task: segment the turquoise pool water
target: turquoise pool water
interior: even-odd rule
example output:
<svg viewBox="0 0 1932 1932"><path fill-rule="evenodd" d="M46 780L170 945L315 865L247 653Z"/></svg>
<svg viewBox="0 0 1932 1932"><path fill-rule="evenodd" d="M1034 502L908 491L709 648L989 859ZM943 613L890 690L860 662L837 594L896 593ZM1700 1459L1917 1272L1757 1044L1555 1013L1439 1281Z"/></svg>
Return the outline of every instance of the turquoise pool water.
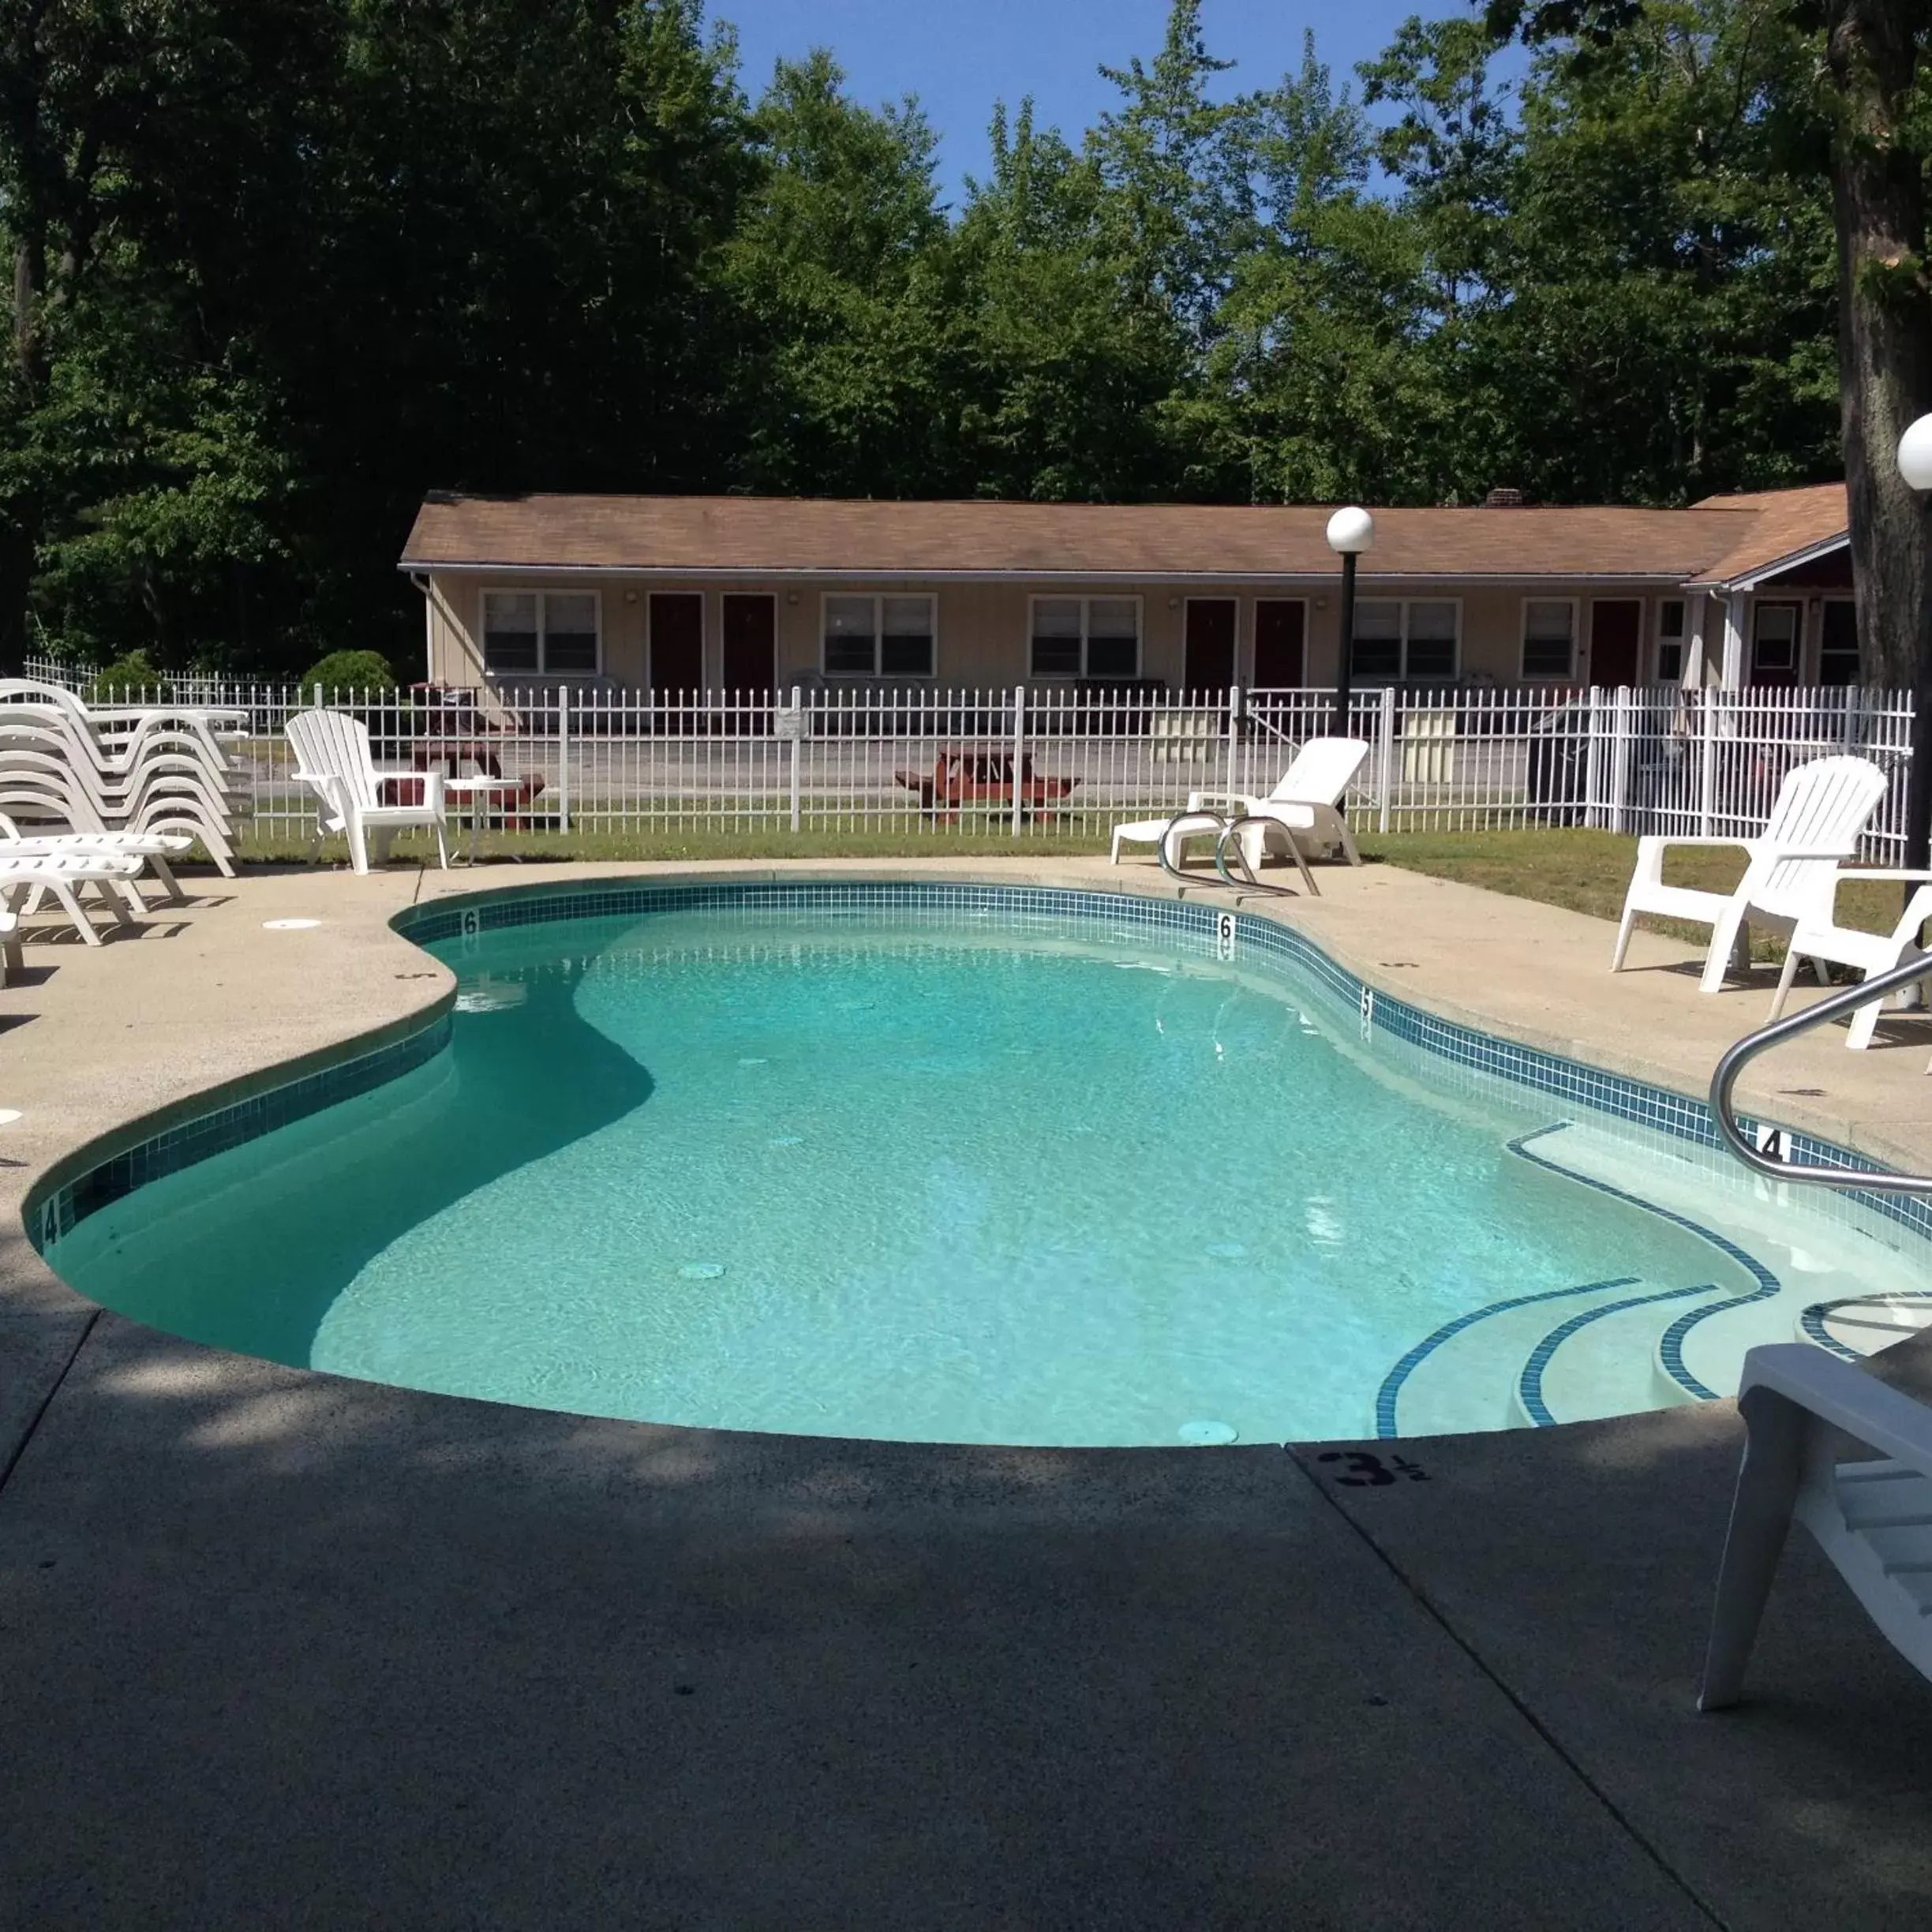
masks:
<svg viewBox="0 0 1932 1932"><path fill-rule="evenodd" d="M140 1189L81 1222L51 1252L75 1286L119 1311L197 1340L357 1377L600 1416L847 1436L1040 1444L1132 1444L1361 1436L1383 1412L1403 1433L1610 1413L1687 1397L1653 1359L1666 1325L1702 1309L1683 1352L1701 1376L1722 1382L1750 1341L1789 1338L1797 1306L1910 1269L1881 1234L1806 1218L1701 1154L1451 1069L1415 1047L1379 1039L1358 1013L1273 958L1218 958L1210 938L996 912L732 907L523 926L435 945L462 981L451 1049L408 1076ZM1537 1345L1566 1321L1568 1334L1525 1388Z"/></svg>

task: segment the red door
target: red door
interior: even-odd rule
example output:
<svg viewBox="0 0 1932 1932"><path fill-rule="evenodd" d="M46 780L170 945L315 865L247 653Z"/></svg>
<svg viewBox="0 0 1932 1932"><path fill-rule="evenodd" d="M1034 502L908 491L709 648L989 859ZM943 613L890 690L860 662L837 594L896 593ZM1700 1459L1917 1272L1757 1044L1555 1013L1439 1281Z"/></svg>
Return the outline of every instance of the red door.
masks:
<svg viewBox="0 0 1932 1932"><path fill-rule="evenodd" d="M1639 684L1643 604L1636 599L1597 599L1592 604L1588 682L1593 686L1608 689Z"/></svg>
<svg viewBox="0 0 1932 1932"><path fill-rule="evenodd" d="M1255 642L1254 686L1258 689L1301 687L1305 680L1305 603L1298 600L1258 600L1255 608Z"/></svg>
<svg viewBox="0 0 1932 1932"><path fill-rule="evenodd" d="M1225 691L1234 683L1237 603L1232 599L1189 598L1186 604L1184 689L1192 692Z"/></svg>
<svg viewBox="0 0 1932 1932"><path fill-rule="evenodd" d="M648 607L650 685L654 694L698 693L704 685L702 597L690 593L654 593L650 597Z"/></svg>
<svg viewBox="0 0 1932 1932"><path fill-rule="evenodd" d="M747 697L769 697L775 683L775 599L769 595L726 594L722 600L722 678L725 691Z"/></svg>

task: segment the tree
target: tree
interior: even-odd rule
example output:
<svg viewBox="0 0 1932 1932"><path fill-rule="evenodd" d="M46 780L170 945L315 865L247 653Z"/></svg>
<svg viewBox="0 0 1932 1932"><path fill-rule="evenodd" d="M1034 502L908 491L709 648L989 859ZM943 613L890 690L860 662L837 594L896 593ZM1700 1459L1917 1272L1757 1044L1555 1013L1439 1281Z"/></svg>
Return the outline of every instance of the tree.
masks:
<svg viewBox="0 0 1932 1932"><path fill-rule="evenodd" d="M1915 417L1932 410L1932 277L1927 268L1927 155L1919 77L1932 41L1932 19L1922 0L1758 0L1753 10L1769 28L1784 24L1811 36L1818 55L1802 100L1822 126L1837 237L1842 442L1861 652L1870 676L1913 688L1917 695L1913 789L1908 807L1908 863L1924 866L1932 822L1932 519L1896 474L1896 438ZM1663 0L1490 0L1488 23L1500 36L1520 33L1533 44L1567 35L1586 49L1607 49L1663 7Z"/></svg>

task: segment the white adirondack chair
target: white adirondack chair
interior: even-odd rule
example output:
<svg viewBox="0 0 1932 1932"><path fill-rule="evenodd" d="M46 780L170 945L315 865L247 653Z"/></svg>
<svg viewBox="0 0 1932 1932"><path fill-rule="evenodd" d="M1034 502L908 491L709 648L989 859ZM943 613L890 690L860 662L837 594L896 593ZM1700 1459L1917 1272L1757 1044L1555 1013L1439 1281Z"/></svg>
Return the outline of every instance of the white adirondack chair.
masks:
<svg viewBox="0 0 1932 1932"><path fill-rule="evenodd" d="M1623 912L1611 970L1622 969L1637 915L1651 913L1711 927L1712 935L1699 987L1706 994L1720 990L1728 961L1748 966L1749 928L1754 923L1787 934L1810 917L1829 917L1840 862L1854 856L1859 837L1887 791L1887 775L1868 759L1835 755L1798 766L1786 775L1763 833L1753 838L1643 837ZM1664 883L1665 853L1673 847L1743 847L1750 856L1744 877L1730 894Z"/></svg>
<svg viewBox="0 0 1932 1932"><path fill-rule="evenodd" d="M1362 863L1355 841L1339 809L1341 800L1369 752L1369 745L1360 739L1322 738L1305 743L1272 792L1266 796L1203 791L1190 793L1185 812L1177 818L1133 822L1114 828L1110 860L1118 865L1123 843L1158 844L1166 836L1170 863L1181 865L1189 841L1219 835L1226 817L1249 817L1265 822L1243 827L1239 837L1249 869L1258 868L1265 850L1284 850L1300 862L1312 846L1339 844L1351 865Z"/></svg>
<svg viewBox="0 0 1932 1932"><path fill-rule="evenodd" d="M1806 1526L1881 1631L1920 1673L1932 1678L1932 1410L1848 1363L1807 1343L1757 1346L1747 1353L1739 1402L1749 1431L1722 1559L1699 1708L1709 1711L1735 1704L1790 1522L1794 1516ZM1875 1459L1840 1462L1842 1435L1877 1452Z"/></svg>
<svg viewBox="0 0 1932 1932"><path fill-rule="evenodd" d="M360 720L339 712L312 710L290 716L284 729L299 762L295 777L316 792L324 807L323 831L345 833L354 871L369 873L372 847L378 863L386 863L394 833L406 829L434 829L442 867L449 866L442 773L436 771L403 774L423 785L422 802L414 805L389 805L380 803L380 775L373 764L367 728Z"/></svg>
<svg viewBox="0 0 1932 1932"><path fill-rule="evenodd" d="M1836 925L1833 902L1801 918L1791 938L1784 968L1769 1016L1774 1021L1781 1016L1803 959L1853 966L1867 979L1901 965L1923 954L1919 936L1926 920L1932 919L1932 873L1893 869L1840 871L1832 879L1833 888L1848 879L1917 883L1903 915L1889 933L1878 934ZM1845 1043L1853 1050L1868 1046L1884 1002L1880 998L1855 1011Z"/></svg>

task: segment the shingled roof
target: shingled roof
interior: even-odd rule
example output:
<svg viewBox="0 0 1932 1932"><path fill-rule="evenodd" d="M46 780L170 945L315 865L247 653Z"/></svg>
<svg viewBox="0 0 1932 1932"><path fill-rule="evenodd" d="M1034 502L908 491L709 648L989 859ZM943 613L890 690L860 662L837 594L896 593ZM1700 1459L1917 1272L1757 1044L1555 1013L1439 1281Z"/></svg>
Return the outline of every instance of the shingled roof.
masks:
<svg viewBox="0 0 1932 1932"><path fill-rule="evenodd" d="M1845 485L1840 483L1778 491L1711 497L1694 506L1694 512L1718 509L1750 513L1749 527L1739 529L1736 544L1692 582L1698 585L1728 585L1755 578L1846 538L1849 519Z"/></svg>
<svg viewBox="0 0 1932 1932"><path fill-rule="evenodd" d="M548 495L478 496L437 492L423 504L401 560L403 567L928 578L957 575L1259 578L1330 576L1337 566L1324 536L1331 511L1322 507L1099 506L977 501L908 502L744 497ZM1662 511L1611 507L1377 509L1375 548L1361 561L1365 577L1606 578L1723 581L1732 560L1784 543L1791 530L1810 530L1818 512L1788 504L1788 498L1824 500L1829 491L1712 499L1689 510Z"/></svg>

